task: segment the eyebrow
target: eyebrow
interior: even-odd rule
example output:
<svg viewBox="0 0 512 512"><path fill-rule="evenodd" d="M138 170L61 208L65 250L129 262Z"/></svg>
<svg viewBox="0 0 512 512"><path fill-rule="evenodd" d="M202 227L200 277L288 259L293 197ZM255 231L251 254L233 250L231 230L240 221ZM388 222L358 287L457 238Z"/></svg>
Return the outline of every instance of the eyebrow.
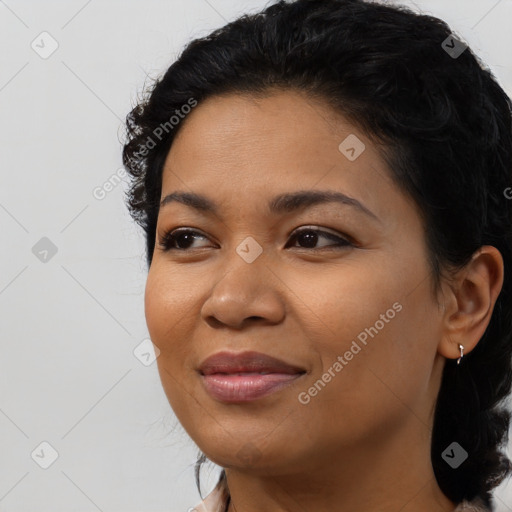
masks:
<svg viewBox="0 0 512 512"><path fill-rule="evenodd" d="M369 209L356 199L340 192L329 190L303 190L295 192L280 194L268 202L268 211L273 214L283 214L305 209L318 204L334 202L349 206L380 222L380 219ZM219 207L214 201L207 197L200 194L187 192L176 191L165 196L160 203L160 207L176 202L186 205L202 212L219 215Z"/></svg>

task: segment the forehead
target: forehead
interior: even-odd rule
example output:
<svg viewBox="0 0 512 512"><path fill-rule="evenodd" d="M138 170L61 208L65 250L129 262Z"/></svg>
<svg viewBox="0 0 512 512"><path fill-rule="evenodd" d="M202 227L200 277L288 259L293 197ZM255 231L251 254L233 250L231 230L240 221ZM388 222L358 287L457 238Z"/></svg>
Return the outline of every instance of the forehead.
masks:
<svg viewBox="0 0 512 512"><path fill-rule="evenodd" d="M293 185L298 189L311 189L318 184L323 186L344 184L355 193L355 189L361 189L361 194L369 193L371 184L381 180L390 181L385 166L377 151L358 129L326 105L295 91L281 91L260 99L249 95L228 95L211 97L198 105L187 117L174 140L165 163L162 179L163 191L170 188L202 187L214 194L220 192L219 187L242 190L249 187L274 191L282 185ZM347 139L361 155L351 161L340 148Z"/></svg>

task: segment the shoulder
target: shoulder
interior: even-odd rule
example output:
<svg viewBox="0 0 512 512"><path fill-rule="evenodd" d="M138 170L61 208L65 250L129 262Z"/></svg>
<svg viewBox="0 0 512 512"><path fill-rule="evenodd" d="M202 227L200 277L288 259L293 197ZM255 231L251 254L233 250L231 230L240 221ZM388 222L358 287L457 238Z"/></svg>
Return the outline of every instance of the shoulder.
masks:
<svg viewBox="0 0 512 512"><path fill-rule="evenodd" d="M191 512L224 512L225 503L224 503L222 490L218 485L208 496L194 507L188 510ZM458 504L453 512L492 512L492 509L486 506L484 502L479 498L469 501L465 500Z"/></svg>
<svg viewBox="0 0 512 512"><path fill-rule="evenodd" d="M477 497L473 500L470 501L464 500L460 503L453 512L492 512L492 509L487 506L481 499Z"/></svg>
<svg viewBox="0 0 512 512"><path fill-rule="evenodd" d="M208 494L205 499L189 510L189 512L223 512L224 510L225 504L223 499L223 495L221 487L217 486Z"/></svg>

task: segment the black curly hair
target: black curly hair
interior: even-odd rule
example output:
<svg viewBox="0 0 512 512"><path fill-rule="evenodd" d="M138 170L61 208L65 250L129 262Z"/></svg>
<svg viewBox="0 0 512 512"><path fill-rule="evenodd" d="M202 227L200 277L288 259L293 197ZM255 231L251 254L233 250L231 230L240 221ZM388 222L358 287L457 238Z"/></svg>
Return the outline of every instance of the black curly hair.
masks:
<svg viewBox="0 0 512 512"><path fill-rule="evenodd" d="M491 72L442 19L415 13L406 7L359 0L281 0L267 6L262 12L241 17L205 37L191 41L162 77L154 81L127 117L123 162L132 180L125 200L135 221L144 229L147 245L147 266L151 265L155 241L163 165L177 131L186 123L186 114L207 97L224 94L270 95L273 90L299 90L323 101L361 129L377 145L398 187L418 204L423 218L434 294L443 278L450 279L453 272L464 267L482 244L496 246L505 261L504 282L488 328L473 351L457 366L454 360L446 360L434 416L430 457L438 485L453 503L479 498L492 510L491 490L512 473L511 461L500 450L508 439L510 413L504 403L510 391L512 339L512 202L505 193L512 185L512 103ZM453 470L440 455L455 440L470 454L465 462ZM207 459L201 453L196 465L196 481L201 495L199 478L200 466ZM229 503L225 473L223 469L219 481Z"/></svg>

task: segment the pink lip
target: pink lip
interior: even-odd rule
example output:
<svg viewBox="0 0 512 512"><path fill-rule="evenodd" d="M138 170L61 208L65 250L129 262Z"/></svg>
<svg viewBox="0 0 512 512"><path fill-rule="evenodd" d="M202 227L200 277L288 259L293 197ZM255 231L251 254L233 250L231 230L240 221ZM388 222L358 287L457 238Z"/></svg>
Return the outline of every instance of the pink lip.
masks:
<svg viewBox="0 0 512 512"><path fill-rule="evenodd" d="M246 402L258 399L277 391L286 386L296 379L303 375L302 373L288 374L271 373L266 375L262 375L257 373L233 374L219 374L203 375L202 379L207 391L213 398L226 402Z"/></svg>
<svg viewBox="0 0 512 512"><path fill-rule="evenodd" d="M238 353L224 352L216 353L203 361L198 370L206 390L213 398L227 402L246 402L261 398L279 390L288 385L306 372L303 368L289 364L279 359L254 351Z"/></svg>

